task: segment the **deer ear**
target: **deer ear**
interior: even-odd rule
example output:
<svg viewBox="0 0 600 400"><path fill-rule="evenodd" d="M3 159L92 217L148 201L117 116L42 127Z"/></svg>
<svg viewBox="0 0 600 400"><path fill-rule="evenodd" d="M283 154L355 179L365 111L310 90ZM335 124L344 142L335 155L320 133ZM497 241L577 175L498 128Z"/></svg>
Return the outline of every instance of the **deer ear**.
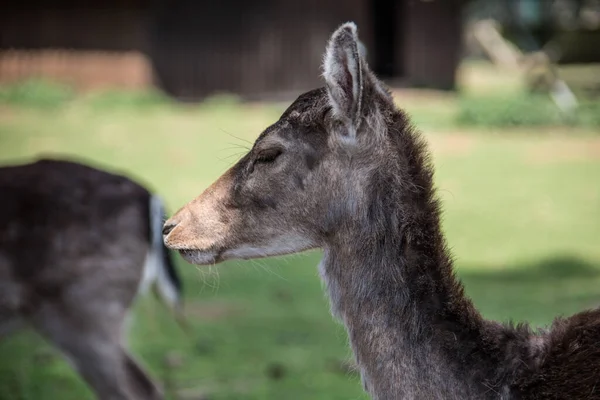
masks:
<svg viewBox="0 0 600 400"><path fill-rule="evenodd" d="M340 26L333 34L328 44L324 58L323 73L326 82L329 101L335 115L348 126L348 135L354 138L360 122L365 74L363 61L359 52L357 29L355 23L349 22Z"/></svg>

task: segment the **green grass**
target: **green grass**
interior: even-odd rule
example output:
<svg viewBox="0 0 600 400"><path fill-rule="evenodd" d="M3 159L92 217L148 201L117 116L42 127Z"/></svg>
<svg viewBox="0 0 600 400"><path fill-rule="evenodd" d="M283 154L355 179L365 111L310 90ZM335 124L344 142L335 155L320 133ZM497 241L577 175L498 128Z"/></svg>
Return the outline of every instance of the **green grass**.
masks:
<svg viewBox="0 0 600 400"><path fill-rule="evenodd" d="M571 113L562 112L551 99L548 93L530 93L526 88L524 76L513 71L494 68L485 62L471 61L462 63L458 73L459 84L462 94L450 119L445 121L446 127L450 123L463 127L473 126L481 128L492 127L537 127L562 125L572 127L577 126L600 131L600 100L598 96L600 85L600 64L558 66L558 74L575 94L578 99L579 107Z"/></svg>
<svg viewBox="0 0 600 400"><path fill-rule="evenodd" d="M537 94L521 94L500 96L496 94L491 96L466 96L461 99L456 122L461 125L468 126L490 127L537 126L553 126L560 125L583 126L600 129L600 101L584 100L572 114L562 113L547 95Z"/></svg>
<svg viewBox="0 0 600 400"><path fill-rule="evenodd" d="M445 131L435 121L437 114L429 101L410 101L399 94L399 102L415 112L419 125L437 128L427 135L434 151L438 185L445 209L444 226L467 292L486 317L505 321L526 319L537 325L548 324L555 315L565 315L600 304L600 142L592 130L553 128L542 131L494 130L502 135L488 135L487 127L461 134ZM159 382L166 383L171 399L200 399L204 393L214 400L237 399L335 400L366 399L357 376L339 365L351 356L343 327L332 320L316 269L319 251L303 255L258 261L230 262L212 269L198 268L179 260L179 268L185 278L187 307L193 323L193 334L186 336L151 296L138 302L130 338L133 351ZM57 108L0 106L0 163L21 162L42 154L72 155L97 164L128 173L161 192L173 211L196 195L239 158L259 132L278 117L284 105L243 105L230 98L217 99L199 106L178 106L129 96L120 97L120 107L112 105L114 98L76 99ZM60 356L33 333L24 333L0 342L0 400L91 400L91 393ZM455 100L449 99L444 115L457 108Z"/></svg>
<svg viewBox="0 0 600 400"><path fill-rule="evenodd" d="M44 80L35 79L30 80L0 87L0 104L9 104L22 107L43 108L55 109L74 99L76 93L69 86Z"/></svg>

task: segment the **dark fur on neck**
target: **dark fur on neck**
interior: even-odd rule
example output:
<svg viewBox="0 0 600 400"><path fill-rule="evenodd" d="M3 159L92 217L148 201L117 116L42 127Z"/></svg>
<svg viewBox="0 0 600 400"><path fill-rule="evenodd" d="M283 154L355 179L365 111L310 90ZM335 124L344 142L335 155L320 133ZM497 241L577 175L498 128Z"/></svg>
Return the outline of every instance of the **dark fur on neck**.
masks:
<svg viewBox="0 0 600 400"><path fill-rule="evenodd" d="M409 125L403 113L396 111L388 115L389 137L398 155L370 177L370 186L366 190L370 197L362 216L343 226L331 237L322 265L322 271L331 295L333 310L346 324L366 388L376 399L471 399L512 399L511 384L526 370L534 369L540 352L530 345L532 334L526 326L510 327L484 320L464 293L463 287L454 275L451 258L440 227L440 207L433 188L433 172L424 141Z"/></svg>

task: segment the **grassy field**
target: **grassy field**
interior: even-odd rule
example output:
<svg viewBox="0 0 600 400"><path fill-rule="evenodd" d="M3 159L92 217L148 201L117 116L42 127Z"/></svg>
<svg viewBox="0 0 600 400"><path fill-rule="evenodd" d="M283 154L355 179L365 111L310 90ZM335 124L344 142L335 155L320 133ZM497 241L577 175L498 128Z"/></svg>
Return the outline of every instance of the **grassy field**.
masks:
<svg viewBox="0 0 600 400"><path fill-rule="evenodd" d="M415 91L397 91L398 103L410 110L430 141L437 169L437 182L445 209L444 226L467 292L486 317L506 321L527 319L537 326L549 323L553 317L600 305L600 135L591 128L546 127L490 130L461 128L452 121L458 106L456 97ZM134 354L166 388L170 399L256 399L317 400L366 399L357 376L344 365L351 357L343 327L333 320L316 271L319 251L302 255L261 261L230 262L211 269L194 267L179 259L179 269L185 278L187 310L193 324L193 334L185 335L151 296L137 303L130 339ZM0 164L25 161L40 155L73 155L98 165L128 173L162 193L172 211L196 195L243 154L260 131L277 118L285 105L238 104L228 99L216 99L198 106L135 105L135 99L116 95L111 98L82 98L57 108L0 105ZM0 400L71 400L92 399L91 394L62 358L33 333L27 332L0 342Z"/></svg>

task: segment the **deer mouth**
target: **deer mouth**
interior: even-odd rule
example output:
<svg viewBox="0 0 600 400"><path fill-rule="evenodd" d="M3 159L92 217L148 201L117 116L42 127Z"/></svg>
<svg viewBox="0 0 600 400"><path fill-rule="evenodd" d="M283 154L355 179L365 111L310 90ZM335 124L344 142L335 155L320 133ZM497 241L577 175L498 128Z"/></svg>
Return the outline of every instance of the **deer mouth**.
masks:
<svg viewBox="0 0 600 400"><path fill-rule="evenodd" d="M179 252L183 259L192 264L197 265L210 265L215 264L221 261L218 252L214 251L206 251L194 249L178 249L177 251Z"/></svg>

